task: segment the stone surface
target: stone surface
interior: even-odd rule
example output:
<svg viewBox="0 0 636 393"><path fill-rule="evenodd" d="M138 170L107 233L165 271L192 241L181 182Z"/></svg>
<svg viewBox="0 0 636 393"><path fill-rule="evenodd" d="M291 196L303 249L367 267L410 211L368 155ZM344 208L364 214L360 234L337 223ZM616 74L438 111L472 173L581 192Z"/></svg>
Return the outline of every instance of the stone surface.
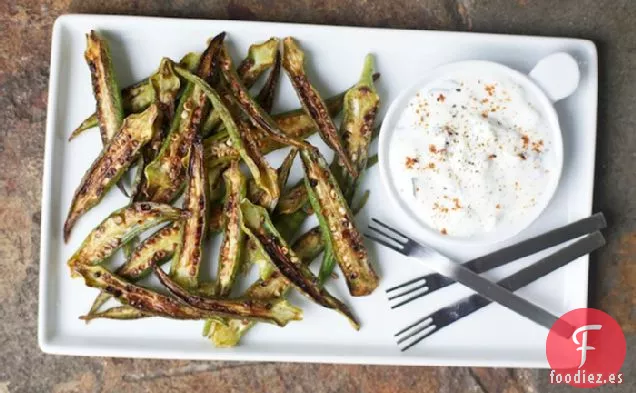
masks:
<svg viewBox="0 0 636 393"><path fill-rule="evenodd" d="M37 298L41 181L51 28L56 16L73 12L114 13L181 17L242 19L426 29L468 30L489 32L568 36L594 39L599 46L601 73L599 96L599 129L595 207L609 215L608 245L593 256L591 276L591 304L607 311L617 318L628 336L628 357L623 368L626 384L602 389L607 392L636 392L636 216L636 175L633 171L636 147L636 102L632 99L636 86L636 2L628 0L562 0L558 1L516 0L285 0L274 1L242 0L199 1L191 0L159 1L142 0L112 1L80 0L4 0L0 6L0 195L0 322L0 392L113 392L130 391L165 392L179 391L202 392L452 392L498 393L567 392L575 389L550 385L547 371L495 369L310 365L257 363L201 362L59 357L41 354L36 341Z"/></svg>

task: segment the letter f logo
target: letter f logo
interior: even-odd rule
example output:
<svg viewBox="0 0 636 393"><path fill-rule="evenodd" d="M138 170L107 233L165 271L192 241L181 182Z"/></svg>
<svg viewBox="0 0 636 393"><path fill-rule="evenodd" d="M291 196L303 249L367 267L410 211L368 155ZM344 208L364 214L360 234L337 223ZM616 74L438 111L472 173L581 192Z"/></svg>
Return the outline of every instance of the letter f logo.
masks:
<svg viewBox="0 0 636 393"><path fill-rule="evenodd" d="M572 339L574 343L581 346L577 348L577 351L581 351L581 362L578 368L580 368L585 364L586 360L586 354L588 350L595 350L596 348L587 345L588 331L591 330L600 330L603 326L599 324L600 325L588 325L582 326L575 330L572 336ZM577 334L582 332L582 340L580 343L577 338Z"/></svg>

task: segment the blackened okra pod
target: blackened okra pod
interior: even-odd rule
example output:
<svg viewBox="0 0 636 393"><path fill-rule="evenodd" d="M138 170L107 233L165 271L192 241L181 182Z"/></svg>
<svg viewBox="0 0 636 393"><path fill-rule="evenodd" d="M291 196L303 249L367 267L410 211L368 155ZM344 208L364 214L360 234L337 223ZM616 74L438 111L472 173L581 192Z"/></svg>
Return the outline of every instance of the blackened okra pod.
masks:
<svg viewBox="0 0 636 393"><path fill-rule="evenodd" d="M220 116L226 128L229 137L228 141L239 154L240 158L244 161L251 173L255 181L261 189L268 193L271 200L277 202L280 195L276 171L271 168L259 150L257 145L248 130L243 127L244 122L237 122L231 112L224 104L219 94L202 79L181 68L176 68L177 73L192 83L193 83L205 93ZM228 161L224 160L215 164L218 165Z"/></svg>
<svg viewBox="0 0 636 393"><path fill-rule="evenodd" d="M149 83L151 79L157 75L157 71L151 76L124 88L121 91L122 104L125 115L142 112L156 100L156 93L151 83ZM97 118L97 114L95 112L82 121L80 125L73 131L69 139L72 140L84 131L99 126L99 122ZM183 57L178 64L194 73L198 65L200 57L200 53L190 52Z"/></svg>
<svg viewBox="0 0 636 393"><path fill-rule="evenodd" d="M202 119L206 113L208 105L205 93L196 85L189 83L181 96L180 102L168 134L164 140L158 154L145 168L145 176L141 193L142 199L156 202L169 203L177 197L182 189L186 176L186 169L189 158L190 148L195 137L198 133ZM210 75L215 57L222 42L223 35L217 35L211 42L204 52L199 63L197 72L204 79ZM174 66L177 71L182 68Z"/></svg>
<svg viewBox="0 0 636 393"><path fill-rule="evenodd" d="M157 106L153 105L141 113L132 115L125 119L120 130L104 148L100 154L83 177L73 197L67 218L64 225L64 240L68 241L72 228L79 217L99 203L111 186L117 182L126 171L135 161L144 145L150 141L156 129L154 124L158 114Z"/></svg>
<svg viewBox="0 0 636 393"><path fill-rule="evenodd" d="M305 173L305 182L308 192L310 202L318 218L326 248L331 250L343 273L352 296L365 296L371 294L378 285L378 277L370 263L362 236L355 226L354 217L335 179L329 170L327 163L317 150L304 150L300 153Z"/></svg>
<svg viewBox="0 0 636 393"><path fill-rule="evenodd" d="M190 306L198 310L211 312L216 315L210 315L211 318L226 317L231 317L246 318L256 320L260 320L281 326L285 326L289 321L302 319L302 311L284 300L260 300L243 298L231 299L206 298L190 293L170 279L171 278L156 265L154 271L160 281L171 293Z"/></svg>
<svg viewBox="0 0 636 393"><path fill-rule="evenodd" d="M329 293L326 289L319 286L317 278L301 261L280 235L272 223L266 210L259 206L252 204L247 198L241 202L242 221L244 230L250 238L254 239L280 273L284 276L303 294L321 306L338 311L348 319L354 328L359 329L359 324L347 306Z"/></svg>
<svg viewBox="0 0 636 393"><path fill-rule="evenodd" d="M159 265L167 261L174 253L181 239L180 222L173 222L172 224L165 226L154 233L143 241L136 247L123 265L116 270L116 274L121 277L132 282L135 282L145 277L151 270L152 265L156 264ZM111 295L102 291L95 299L86 317L89 319L98 318L109 318L118 319L114 314L121 315L125 319L133 319L125 316L135 313L127 313L126 310L114 310L110 313L105 312L97 312L102 305L111 298Z"/></svg>
<svg viewBox="0 0 636 393"><path fill-rule="evenodd" d="M290 137L281 131L277 124L265 110L254 100L234 69L232 61L225 47L221 52L220 65L224 79L226 80L228 88L237 104L254 125L271 138L280 143L301 148L307 148L306 142Z"/></svg>
<svg viewBox="0 0 636 393"><path fill-rule="evenodd" d="M304 70L305 55L298 45L292 37L288 37L283 40L284 53L283 56L283 68L286 70L303 106L315 122L322 138L336 153L339 159L347 169L351 176L357 176L357 171L345 151L341 140L337 130L329 114L328 108L316 89L312 86Z"/></svg>
<svg viewBox="0 0 636 393"><path fill-rule="evenodd" d="M87 36L87 47L84 55L90 69L94 95L96 100L97 114L102 142L105 146L120 129L124 115L120 90L118 86L112 63L110 50L106 41L97 35L95 31L91 31Z"/></svg>
<svg viewBox="0 0 636 393"><path fill-rule="evenodd" d="M217 300L203 299L205 308L186 305L175 299L158 293L143 287L134 285L110 272L102 266L93 266L80 264L73 267L74 273L83 277L87 286L101 289L107 292L124 304L154 315L178 319L195 320L200 320L208 318L229 317L247 318L283 326L292 320L299 320L303 317L301 310L284 301L251 301L244 299L227 299ZM167 274L163 273L162 279L169 280ZM193 295L191 301L201 299Z"/></svg>
<svg viewBox="0 0 636 393"><path fill-rule="evenodd" d="M80 247L67 262L70 267L79 264L97 265L110 256L126 242L146 230L167 221L178 221L187 217L188 213L168 205L145 202L138 202L117 210L99 224L85 239Z"/></svg>

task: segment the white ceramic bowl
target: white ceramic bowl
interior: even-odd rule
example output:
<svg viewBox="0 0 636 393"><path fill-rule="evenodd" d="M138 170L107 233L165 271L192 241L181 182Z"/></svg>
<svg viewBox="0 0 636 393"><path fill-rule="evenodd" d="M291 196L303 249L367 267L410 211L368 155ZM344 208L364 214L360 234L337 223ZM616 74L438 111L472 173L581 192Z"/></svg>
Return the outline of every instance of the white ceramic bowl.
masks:
<svg viewBox="0 0 636 393"><path fill-rule="evenodd" d="M526 75L498 63L483 61L465 61L447 64L426 72L426 76L407 90L403 91L390 106L383 121L379 137L379 166L383 184L392 203L405 213L411 222L409 227L404 229L425 241L432 240L436 243L469 243L486 244L498 242L510 238L529 226L547 207L558 186L563 164L563 142L557 114L552 103L566 97L578 87L579 75L578 65L568 54L558 53L541 60L530 74ZM391 145L395 136L395 128L400 117L408 103L415 94L429 84L442 78L451 78L455 75L467 75L508 78L522 87L546 123L550 133L552 155L550 177L547 185L534 207L520 219L511 224L500 224L489 232L469 237L456 237L442 234L427 225L412 208L419 205L413 196L400 194L394 178L391 173L390 163ZM555 78L555 73L563 76Z"/></svg>

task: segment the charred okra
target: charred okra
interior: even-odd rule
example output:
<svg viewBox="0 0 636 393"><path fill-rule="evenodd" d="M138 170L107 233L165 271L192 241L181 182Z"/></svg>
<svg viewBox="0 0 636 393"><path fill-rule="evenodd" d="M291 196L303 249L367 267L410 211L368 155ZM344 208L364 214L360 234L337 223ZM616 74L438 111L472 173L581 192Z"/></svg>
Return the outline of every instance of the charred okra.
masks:
<svg viewBox="0 0 636 393"><path fill-rule="evenodd" d="M187 213L179 209L166 205L147 202L138 202L114 212L91 231L80 247L68 261L68 265L72 266L80 264L97 265L110 256L125 243L145 230L167 221L176 221L187 217Z"/></svg>
<svg viewBox="0 0 636 393"><path fill-rule="evenodd" d="M181 241L174 257L170 273L179 284L188 288L196 288L198 284L198 279L203 249L203 243L207 226L207 213L208 193L206 174L203 159L203 153L200 141L195 141L192 146L190 156L190 162L188 168L188 182L186 186L183 208L189 212L190 217L181 224Z"/></svg>
<svg viewBox="0 0 636 393"><path fill-rule="evenodd" d="M326 249L331 250L345 277L351 296L367 296L378 286L378 277L370 264L362 236L355 226L354 218L343 195L336 181L330 171L323 157L315 150L302 150L301 157L305 173L305 184L307 188L310 202L318 217Z"/></svg>
<svg viewBox="0 0 636 393"><path fill-rule="evenodd" d="M243 246L243 232L241 228L241 218L240 201L245 197L246 191L246 181L240 170L238 161L233 161L229 168L223 174L225 181L226 194L223 214L226 216L225 221L223 238L220 249L217 280L218 285L217 290L218 295L224 297L229 295L240 267L241 257L241 250Z"/></svg>
<svg viewBox="0 0 636 393"><path fill-rule="evenodd" d="M269 257L270 261L278 270L284 276L303 294L321 306L335 310L347 317L354 328L359 329L359 324L347 306L333 296L325 289L320 287L317 279L295 254L280 235L272 223L266 210L261 207L254 205L245 198L241 203L244 230L250 238L256 240L263 253Z"/></svg>
<svg viewBox="0 0 636 393"><path fill-rule="evenodd" d="M305 55L292 37L288 37L283 40L284 51L283 60L283 67L286 70L303 106L315 122L322 138L336 153L339 159L344 165L352 176L357 176L357 171L345 151L341 140L337 130L329 114L328 108L316 89L312 86L305 72L304 65Z"/></svg>
<svg viewBox="0 0 636 393"><path fill-rule="evenodd" d="M93 163L82 179L73 197L67 218L64 225L64 240L68 241L71 230L78 218L101 201L103 197L113 184L116 183L137 158L142 147L151 140L155 131L155 120L158 114L158 108L154 105L139 114L132 115L125 119L121 129L103 149L99 156Z"/></svg>

